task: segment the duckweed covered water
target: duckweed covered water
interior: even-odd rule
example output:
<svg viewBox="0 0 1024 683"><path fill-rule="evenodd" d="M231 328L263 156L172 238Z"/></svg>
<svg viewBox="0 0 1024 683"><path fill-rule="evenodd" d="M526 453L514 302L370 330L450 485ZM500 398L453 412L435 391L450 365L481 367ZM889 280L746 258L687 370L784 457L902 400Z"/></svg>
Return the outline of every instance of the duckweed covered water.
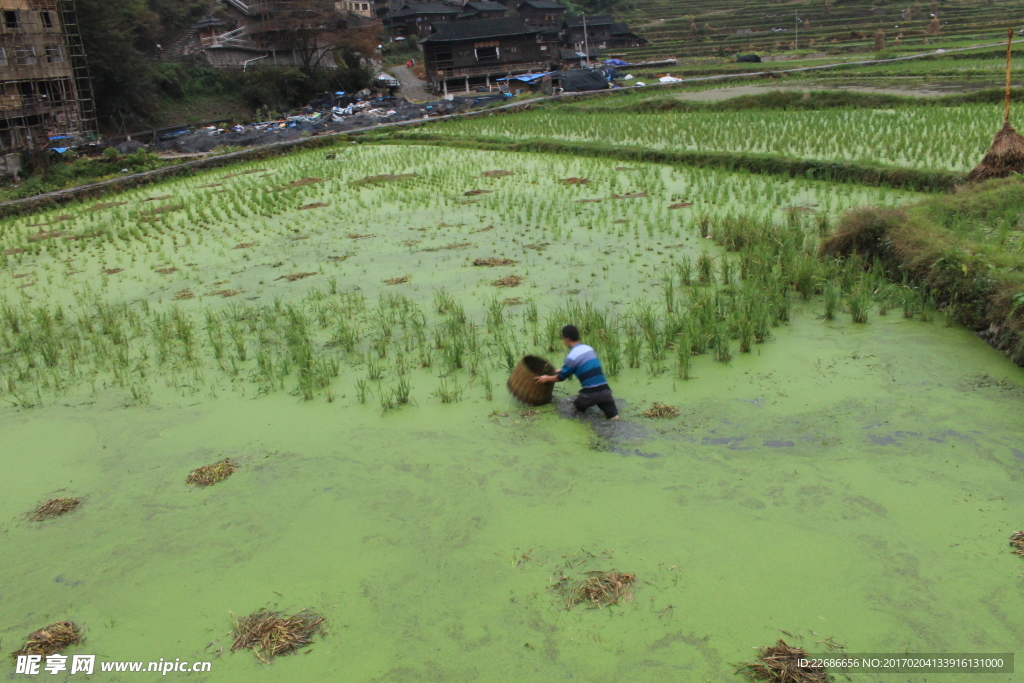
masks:
<svg viewBox="0 0 1024 683"><path fill-rule="evenodd" d="M211 174L121 196L128 204L92 212L72 208L56 228L67 235L29 241L39 217L3 225L7 265L0 275L6 304L28 313L26 328L37 334L42 310L64 309L54 333L64 344L51 371L73 379L46 382L46 360L7 332L2 363L6 402L39 406L0 411L0 573L0 655L6 657L30 631L62 618L82 624L87 641L68 653L97 653L103 660L214 659L210 681L731 681L735 666L781 636L815 653L826 639L858 652L1011 652L1022 637L1021 565L1006 543L1024 517L1016 491L1024 471L1021 371L965 330L872 311L867 325L821 320L822 300L800 301L768 341L724 364L696 355L686 382L667 363L623 370L611 380L625 416L619 424L563 417L572 386L558 385L556 404L533 412L506 398L500 338L553 359L545 314L580 299L613 313L664 296L664 268L705 248L700 224L754 207L777 220L815 221L856 203L903 201L906 194L649 166L622 172L601 161L412 149L352 149L331 166L315 153L262 165L270 176ZM433 324L440 286L463 309L480 336L477 370L420 366L400 322L384 357L372 344L397 290ZM266 605L290 613L311 606L328 618L329 634L301 653L264 666L247 652L228 654L231 613L244 615ZM261 350L289 358L267 311L291 304L310 317L308 345L340 369L308 402L297 391L297 365L269 386L256 365ZM604 610L567 609L551 588L560 577L613 569L637 573L633 600ZM344 308L357 291L367 299L354 352L346 352L317 321L317 306ZM204 311L231 313L234 305L266 322L244 335L245 360L230 341L217 359ZM155 317L177 309L197 326L193 361L178 338L160 362ZM241 465L231 478L203 490L184 485L190 470L226 458ZM64 495L84 497L79 509L43 524L23 519L40 501ZM145 197L171 194L187 206L156 223L135 220ZM126 344L104 329L97 303L127 303L136 316L117 314ZM405 377L411 402L383 412L376 398ZM367 175L413 173L418 178L356 190L347 183ZM67 328L97 317L72 362ZM654 421L641 416L655 401L680 408L679 417ZM519 261L513 267L474 268L472 260L495 255ZM461 391L461 401L442 403L438 375ZM116 352L128 348L127 380L118 382ZM540 308L538 344L531 338L530 299ZM512 274L525 278L516 288L495 288L490 282ZM496 295L507 323L487 329ZM264 192L313 175L326 181ZM499 168L517 175L488 180L480 172ZM577 186L556 182L571 176L592 180ZM98 230L107 237L64 240ZM371 394L358 402L360 379Z"/></svg>

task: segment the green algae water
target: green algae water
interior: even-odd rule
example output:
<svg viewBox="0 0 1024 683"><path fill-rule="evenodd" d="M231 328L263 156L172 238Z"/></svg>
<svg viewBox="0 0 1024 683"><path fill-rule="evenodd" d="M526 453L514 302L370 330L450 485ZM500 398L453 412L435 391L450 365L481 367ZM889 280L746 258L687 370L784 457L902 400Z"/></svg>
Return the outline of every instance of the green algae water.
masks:
<svg viewBox="0 0 1024 683"><path fill-rule="evenodd" d="M330 402L322 387L311 402L293 394L295 370L277 388L262 382L254 355L265 347L253 331L246 361L225 352L223 368L206 340L191 365L173 354L162 364L145 322L128 347L152 394L140 401L98 361L57 392L15 346L2 357L7 407L0 410L0 668L18 681L10 655L34 629L65 618L82 625L86 641L64 652L97 654L99 661L210 660L211 673L167 676L212 681L735 681L735 667L781 637L814 653L839 643L851 652L1013 652L1022 638L1022 563L1006 543L1024 518L1017 490L1024 472L1021 430L1024 373L964 329L872 312L867 325L821 320L822 303L812 297L764 342L724 364L696 355L687 381L660 367L624 369L610 381L624 413L618 424L565 416L572 385L558 385L554 405L528 411L505 396L500 353L482 352L480 362L494 383L491 399L479 374L401 362L405 337L396 330L391 348L345 355L333 344L330 329L312 335L316 346L341 359ZM663 263L710 249L694 231L703 215L724 217L757 198L768 213L803 205L827 216L856 203L904 201L906 194L641 166L627 171L599 162L448 151L409 184L353 189L346 183L369 175L409 173L419 149L358 149L334 169L312 153L273 162L260 173L227 178L212 174L122 196L128 205L72 212L55 226L71 235L102 230L110 237L87 248L88 240L30 239L38 218L7 222L2 233L9 260L1 275L5 305L63 306L65 320L99 297L154 314L176 307L186 315L249 305L265 320L266 349L276 339L262 308L302 301L334 302L356 287L370 300L400 291L432 312L437 289L444 286L488 336L483 315L493 298L534 300L545 312L576 298L613 309L659 295ZM295 654L264 665L248 651L230 652L232 619L266 606L291 614L309 606L327 618L329 632ZM560 579L611 568L637 574L632 600L602 609L568 608L552 588ZM146 198L177 192L195 217L133 223ZM190 470L226 457L239 461L239 472L206 490L184 485ZM29 523L24 516L43 500L64 495L83 496L80 509L47 523ZM377 401L402 376L411 383L410 404L383 412ZM525 327L518 331L516 352L539 351L557 363L562 353L534 345ZM655 401L680 408L676 419L648 419L642 414ZM436 394L441 373L461 391L461 400L444 404ZM235 181L238 209L204 198ZM472 260L505 255L517 264L483 271ZM375 363L382 367L365 403L356 396ZM528 303L505 301L504 312L518 323ZM95 680L130 680L155 674L95 673ZM492 280L521 275L518 288L494 287ZM900 681L934 681L936 674L898 674ZM479 176L497 167L517 174L498 180ZM325 181L265 192L313 175ZM852 680L895 680L892 674L856 674ZM944 674L942 681L975 680L967 674ZM569 176L590 179L580 186L557 182Z"/></svg>

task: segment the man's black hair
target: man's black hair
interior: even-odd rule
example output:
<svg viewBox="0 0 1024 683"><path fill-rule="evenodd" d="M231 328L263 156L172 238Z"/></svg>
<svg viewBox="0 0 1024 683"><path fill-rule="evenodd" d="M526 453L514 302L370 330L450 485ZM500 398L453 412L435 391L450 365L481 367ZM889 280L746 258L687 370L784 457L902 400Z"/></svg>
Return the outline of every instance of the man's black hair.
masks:
<svg viewBox="0 0 1024 683"><path fill-rule="evenodd" d="M580 339L580 335L578 329L573 325L567 325L562 328L561 334L563 339L567 339L573 342L578 342Z"/></svg>

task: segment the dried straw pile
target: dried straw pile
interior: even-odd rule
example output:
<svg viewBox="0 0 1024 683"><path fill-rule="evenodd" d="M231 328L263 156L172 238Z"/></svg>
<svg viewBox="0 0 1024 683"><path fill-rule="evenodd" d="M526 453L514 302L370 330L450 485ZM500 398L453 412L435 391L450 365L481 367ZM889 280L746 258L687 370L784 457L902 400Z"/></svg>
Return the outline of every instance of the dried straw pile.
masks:
<svg viewBox="0 0 1024 683"><path fill-rule="evenodd" d="M227 478L237 470L238 466L236 462L230 459L225 459L221 461L210 465L201 466L192 471L185 482L188 484L192 484L203 487L212 485Z"/></svg>
<svg viewBox="0 0 1024 683"><path fill-rule="evenodd" d="M261 609L235 623L234 638L231 650L252 649L257 658L267 663L276 656L294 653L300 648L311 643L314 635L323 631L324 625L324 618L310 610L305 610L287 618L277 612Z"/></svg>
<svg viewBox="0 0 1024 683"><path fill-rule="evenodd" d="M29 516L32 521L42 521L54 518L67 513L77 508L81 503L81 498L56 498L39 505Z"/></svg>
<svg viewBox="0 0 1024 683"><path fill-rule="evenodd" d="M47 626L30 634L25 644L18 650L12 653L13 657L24 655L39 655L46 656L54 654L71 645L81 643L81 628L71 621L62 621Z"/></svg>
<svg viewBox="0 0 1024 683"><path fill-rule="evenodd" d="M1014 549L1013 553L1024 557L1024 531L1016 531L1010 538L1010 544Z"/></svg>
<svg viewBox="0 0 1024 683"><path fill-rule="evenodd" d="M755 662L745 664L737 670L751 681L786 683L830 683L833 679L822 667L799 666L799 660L807 655L805 649L790 646L781 638L776 645L764 648Z"/></svg>
<svg viewBox="0 0 1024 683"><path fill-rule="evenodd" d="M586 579L573 585L569 585L567 577L563 577L563 581L556 587L561 593L567 608L584 603L590 607L601 608L626 601L632 597L632 587L636 580L635 574L613 570L607 572L595 571L589 572Z"/></svg>
<svg viewBox="0 0 1024 683"><path fill-rule="evenodd" d="M538 376L555 374L556 370L546 359L536 356L525 356L515 368L507 383L507 388L511 394L524 403L535 406L544 405L552 401L553 383L538 384L535 380Z"/></svg>

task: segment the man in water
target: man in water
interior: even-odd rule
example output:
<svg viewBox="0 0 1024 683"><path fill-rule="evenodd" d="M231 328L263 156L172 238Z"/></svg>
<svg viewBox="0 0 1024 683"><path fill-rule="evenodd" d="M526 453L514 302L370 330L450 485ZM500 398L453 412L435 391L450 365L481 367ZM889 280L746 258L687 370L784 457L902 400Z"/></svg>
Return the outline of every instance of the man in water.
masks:
<svg viewBox="0 0 1024 683"><path fill-rule="evenodd" d="M566 325L561 332L565 346L570 349L562 369L555 375L543 375L536 378L537 383L552 383L564 381L575 374L581 383L581 391L572 403L577 412L583 413L589 408L596 405L603 411L607 419L619 419L618 411L610 388L605 377L599 360L593 348L580 342L579 330L574 325Z"/></svg>

